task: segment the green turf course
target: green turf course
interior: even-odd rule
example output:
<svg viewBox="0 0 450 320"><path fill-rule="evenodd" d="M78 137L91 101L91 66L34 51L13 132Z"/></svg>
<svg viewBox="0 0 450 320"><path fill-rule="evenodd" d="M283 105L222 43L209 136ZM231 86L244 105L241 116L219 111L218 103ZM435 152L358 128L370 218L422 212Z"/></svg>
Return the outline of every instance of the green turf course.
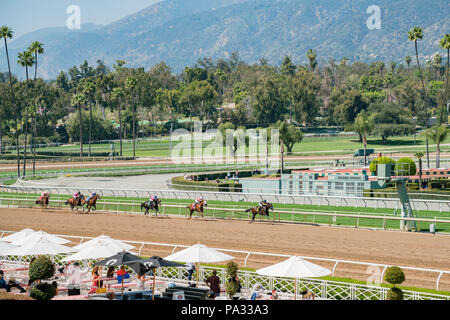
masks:
<svg viewBox="0 0 450 320"><path fill-rule="evenodd" d="M293 148L293 153L303 153L313 155L348 154L353 154L357 149L361 149L362 145L356 136L325 136L323 137L305 137L301 143L296 143ZM390 137L385 145L379 137L369 137L367 148L370 149L383 150L388 153L396 151L405 152L426 151L425 137L421 135L416 135L416 139L412 136L402 137ZM151 140L139 140L136 144L136 157L170 157L170 148L176 146L176 140L171 143L168 137L163 137ZM72 153L74 157L79 154L80 147L76 145L64 145L66 146L41 148L37 149L37 153L42 152L48 153L49 152L67 153L68 158ZM91 144L92 154L101 153L108 153L111 151L109 143ZM132 157L132 141L125 141L122 146L124 157ZM444 146L450 142L450 137L448 137L442 142L441 151L445 152L450 150L450 146ZM114 142L115 153L118 153L120 149L120 142ZM434 152L437 148L434 146L430 146L430 152ZM203 147L204 148L211 143L205 140ZM87 152L88 145L84 144L84 152Z"/></svg>
<svg viewBox="0 0 450 320"><path fill-rule="evenodd" d="M306 214L280 213L282 214L274 213L270 216L276 221L281 221L301 223L333 225L342 226L350 226L354 227L358 222L358 227L383 228L383 219L360 218L357 222L356 218L344 217L338 216L344 214L358 214L363 215L394 216L394 209L376 208L362 208L308 205L284 204L274 204L275 210L297 211L304 211ZM206 217L225 218L248 219L250 214L243 211L258 204L255 203L208 200L208 207L236 209L234 212L205 208L205 213ZM143 213L140 208L140 203L149 199L127 197L104 197L96 203L98 210L109 211L115 211L129 213ZM165 213L169 215L180 215L185 216L188 210L184 206L191 204L194 200L168 199L162 199L162 205L180 205L184 207L180 208L174 208L164 207L160 209L161 213ZM415 211L415 217L420 218L450 219L450 214L444 212L432 211ZM0 193L0 198L29 199L34 199L40 196L36 194ZM446 233L450 232L450 223L436 223L436 232L441 232ZM50 206L59 206L51 200L67 200L71 195L59 195L53 194L50 200ZM386 229L399 230L399 221L386 220ZM315 216L307 214L314 212L331 213L336 214L336 220L334 223L332 218L327 216ZM421 222L419 226L421 231L428 232L430 223ZM17 205L18 201L1 200L0 205ZM255 220L264 222L268 219L258 216ZM27 206L37 206L29 202L25 202L20 205ZM111 202L116 204L104 204L107 202ZM195 212L193 216L199 216Z"/></svg>

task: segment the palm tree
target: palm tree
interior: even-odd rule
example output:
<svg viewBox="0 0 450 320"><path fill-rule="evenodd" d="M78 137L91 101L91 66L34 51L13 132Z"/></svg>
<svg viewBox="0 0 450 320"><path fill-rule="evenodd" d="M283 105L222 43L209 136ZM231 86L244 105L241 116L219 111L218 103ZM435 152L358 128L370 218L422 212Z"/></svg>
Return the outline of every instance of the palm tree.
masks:
<svg viewBox="0 0 450 320"><path fill-rule="evenodd" d="M410 65L412 59L411 56L406 56L405 58L405 62L407 63L408 69Z"/></svg>
<svg viewBox="0 0 450 320"><path fill-rule="evenodd" d="M420 151L416 152L415 151L414 155L417 159L418 157L419 171L418 169L419 179L419 190L423 189L422 188L422 158L424 155L424 153Z"/></svg>
<svg viewBox="0 0 450 320"><path fill-rule="evenodd" d="M313 49L309 49L306 55L309 60L310 66L313 73L318 64L316 59L317 55L316 51Z"/></svg>
<svg viewBox="0 0 450 320"><path fill-rule="evenodd" d="M136 157L136 148L135 144L136 140L136 95L135 91L137 83L137 79L133 76L131 76L126 79L125 84L125 88L131 98L133 121L132 127L133 135L133 159L137 158Z"/></svg>
<svg viewBox="0 0 450 320"><path fill-rule="evenodd" d="M373 128L374 125L372 120L365 111L366 110L362 110L357 116L354 121L353 126L353 130L359 134L361 136L363 144L364 150L364 166L368 165L367 164L367 158L366 154L367 144L367 136L372 132Z"/></svg>
<svg viewBox="0 0 450 320"><path fill-rule="evenodd" d="M91 153L92 133L92 103L94 99L95 87L95 85L90 81L86 80L81 83L82 92L85 96L88 104L89 106L89 130L88 151L88 156L91 157Z"/></svg>
<svg viewBox="0 0 450 320"><path fill-rule="evenodd" d="M36 80L37 76L38 57L38 54L43 54L44 52L43 44L37 41L34 41L30 46L28 50L32 53L34 53L35 61L35 71L34 80Z"/></svg>
<svg viewBox="0 0 450 320"><path fill-rule="evenodd" d="M17 108L15 108L15 97L13 87L12 76L10 64L8 48L7 43L7 39L12 39L13 37L13 30L6 26L2 26L0 29L0 39L4 38L5 47L8 67L9 75L9 81L11 92L11 98L13 106L13 109L17 110ZM15 120L16 124L16 133L15 131L16 138L17 160L17 176L19 179L20 175L20 164L19 141L19 120L17 115ZM1 133L0 136L1 138Z"/></svg>
<svg viewBox="0 0 450 320"><path fill-rule="evenodd" d="M445 99L445 103L449 103L448 96L449 75L450 61L450 34L446 34L441 40L440 42L440 46L444 49L447 49L447 59L446 76L446 80Z"/></svg>
<svg viewBox="0 0 450 320"><path fill-rule="evenodd" d="M26 72L26 81L27 93L28 95L29 81L29 77L28 68L33 66L35 62L35 59L30 51L26 51L22 52L19 52L18 57L18 64L25 68ZM23 175L26 176L26 171L27 149L28 127L28 111L29 107L28 105L28 101L26 101L25 110L25 128L24 133L25 137L24 144L24 158L23 171Z"/></svg>
<svg viewBox="0 0 450 320"><path fill-rule="evenodd" d="M72 96L71 103L71 105L74 106L78 107L79 115L79 120L80 140L80 156L82 159L83 155L83 140L82 119L82 105L83 105L87 102L87 98L84 93L77 93Z"/></svg>
<svg viewBox="0 0 450 320"><path fill-rule="evenodd" d="M121 158L123 156L122 141L123 131L121 114L122 104L123 99L125 95L125 93L123 89L119 87L117 87L113 89L112 95L112 99L117 103L117 107L119 119L119 124L120 128L119 128L120 148L120 154Z"/></svg>
<svg viewBox="0 0 450 320"><path fill-rule="evenodd" d="M440 145L446 138L448 133L447 126L444 124L440 125L436 125L426 130L425 129L424 135L425 135L431 139L436 145L436 168L440 168Z"/></svg>
<svg viewBox="0 0 450 320"><path fill-rule="evenodd" d="M418 48L417 41L423 39L423 35L422 28L418 27L415 27L409 31L408 34L408 40L413 41L414 41L416 55L416 59L419 71L419 73L422 85L424 98L425 108L425 125L428 126L428 122L427 95L421 68L420 69L420 64L418 56ZM429 168L429 152L428 135L426 135L426 139L427 165Z"/></svg>
<svg viewBox="0 0 450 320"><path fill-rule="evenodd" d="M36 85L37 74L38 60L38 54L43 54L44 52L43 44L37 41L34 41L27 50L34 54L35 59L35 63L34 85ZM33 162L33 176L35 173L35 162L36 150L35 143L36 135L35 137L36 131L36 125L37 109L36 109L33 116L32 122L34 127L32 131L32 140ZM38 107L36 103L35 108L36 108Z"/></svg>

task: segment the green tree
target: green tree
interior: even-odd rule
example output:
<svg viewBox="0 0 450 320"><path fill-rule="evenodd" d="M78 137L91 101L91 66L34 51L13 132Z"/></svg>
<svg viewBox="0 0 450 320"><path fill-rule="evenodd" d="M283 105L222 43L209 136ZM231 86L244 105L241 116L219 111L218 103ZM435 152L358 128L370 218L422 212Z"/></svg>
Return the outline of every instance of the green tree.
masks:
<svg viewBox="0 0 450 320"><path fill-rule="evenodd" d="M301 130L297 127L293 125L279 120L275 125L271 127L271 128L279 130L280 142L281 143L286 146L288 154L289 153L291 153L295 143L300 143L303 139L303 134Z"/></svg>
<svg viewBox="0 0 450 320"><path fill-rule="evenodd" d="M449 97L448 93L449 89L449 79L450 59L450 34L446 34L440 41L440 45L442 48L447 50L447 56L446 73L446 77L445 96L445 103L449 103Z"/></svg>
<svg viewBox="0 0 450 320"><path fill-rule="evenodd" d="M28 49L31 53L34 53L35 63L35 71L34 80L36 80L37 76L38 58L38 54L44 54L44 50L43 46L44 46L41 42L37 41L34 41L30 46Z"/></svg>
<svg viewBox="0 0 450 320"><path fill-rule="evenodd" d="M445 140L448 134L448 130L446 124L441 124L443 125L436 125L426 130L425 130L423 134L428 138L432 140L436 145L436 168L440 168L440 147L441 143Z"/></svg>
<svg viewBox="0 0 450 320"><path fill-rule="evenodd" d="M362 141L364 149L364 166L368 165L367 164L367 157L366 153L367 147L367 136L372 132L374 125L372 120L364 109L356 116L352 128L362 139Z"/></svg>
<svg viewBox="0 0 450 320"><path fill-rule="evenodd" d="M30 296L38 300L51 300L55 296L56 292L55 288L51 284L40 282L43 280L49 279L53 277L55 272L55 267L52 261L48 257L44 256L39 256L30 264L29 269L29 277L31 282L37 282L36 286L30 291Z"/></svg>
<svg viewBox="0 0 450 320"><path fill-rule="evenodd" d="M80 91L83 93L86 98L86 102L88 106L89 110L89 122L88 143L88 156L91 157L92 155L91 151L92 135L92 107L94 100L95 88L96 90L94 83L90 80L91 79L85 78L80 81L79 86Z"/></svg>
<svg viewBox="0 0 450 320"><path fill-rule="evenodd" d="M259 124L261 126L267 126L281 119L283 114L285 111L286 102L283 97L274 81L270 79L265 79L261 84L256 87L252 103L253 116Z"/></svg>
<svg viewBox="0 0 450 320"><path fill-rule="evenodd" d="M137 100L136 93L137 80L135 76L131 76L126 78L125 83L125 88L127 95L128 93L130 104L131 104L132 114L132 126L133 146L133 159L137 158L136 157L136 98Z"/></svg>
<svg viewBox="0 0 450 320"><path fill-rule="evenodd" d="M384 280L389 283L393 285L393 287L388 291L387 295L387 299L390 300L403 300L403 291L395 286L402 283L405 281L405 277L404 273L402 269L396 266L394 266L386 269L384 277Z"/></svg>
<svg viewBox="0 0 450 320"><path fill-rule="evenodd" d="M112 99L116 105L116 108L114 108L118 111L119 125L119 130L120 150L120 155L122 158L123 154L123 142L122 144L123 136L122 113L122 110L125 97L125 93L124 89L120 87L117 87L113 89L112 94Z"/></svg>
<svg viewBox="0 0 450 320"><path fill-rule="evenodd" d="M397 104L391 103L373 103L369 106L368 110L371 115L374 126L374 133L382 138L382 143L386 145L388 137L394 136L408 135L414 133L414 128L412 124L411 117L408 110L406 110Z"/></svg>
<svg viewBox="0 0 450 320"><path fill-rule="evenodd" d="M318 64L316 59L317 57L317 52L313 49L309 49L306 55L309 61L309 64L311 68L311 70L314 74L316 68Z"/></svg>
<svg viewBox="0 0 450 320"><path fill-rule="evenodd" d="M405 61L409 69L410 64L412 60L411 56L406 56L405 59Z"/></svg>
<svg viewBox="0 0 450 320"><path fill-rule="evenodd" d="M0 39L3 38L4 40L5 47L7 60L9 76L9 82L11 90L11 95L13 96L14 95L12 87L12 76L10 64L8 48L7 44L7 40L13 38L13 30L6 26L2 26L0 29ZM2 138L3 134L2 126L2 122L0 120L0 154L2 154L3 148ZM20 175L20 165L19 152L17 153L18 171L18 178ZM16 129L16 136L18 140L18 134Z"/></svg>
<svg viewBox="0 0 450 320"><path fill-rule="evenodd" d="M29 88L29 77L28 68L32 67L36 61L31 52L29 51L25 51L23 52L19 52L18 57L18 64L25 68L26 74L26 81L27 93L26 91L27 98L25 102L25 106L24 133L25 137L24 146L23 171L23 175L26 176L27 149L28 132L29 110L28 90Z"/></svg>
<svg viewBox="0 0 450 320"><path fill-rule="evenodd" d="M79 121L79 128L80 154L81 159L83 156L83 137L82 116L82 106L87 103L87 98L84 93L75 93L72 97L71 101L71 105L77 107L78 107Z"/></svg>
<svg viewBox="0 0 450 320"><path fill-rule="evenodd" d="M290 56L286 55L283 59L281 65L281 73L285 75L294 75L296 71L296 66L293 64L291 59Z"/></svg>
<svg viewBox="0 0 450 320"><path fill-rule="evenodd" d="M424 155L424 153L420 151L416 152L415 151L414 155L418 160L419 168L418 172L419 176L419 190L423 189L422 188L422 172L423 174L422 167L422 158Z"/></svg>

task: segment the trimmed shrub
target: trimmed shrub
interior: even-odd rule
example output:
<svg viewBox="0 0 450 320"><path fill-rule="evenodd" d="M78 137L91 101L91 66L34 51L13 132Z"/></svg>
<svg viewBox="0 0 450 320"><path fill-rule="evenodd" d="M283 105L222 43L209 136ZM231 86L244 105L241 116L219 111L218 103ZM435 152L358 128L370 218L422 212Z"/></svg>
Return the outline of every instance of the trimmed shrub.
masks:
<svg viewBox="0 0 450 320"><path fill-rule="evenodd" d="M403 300L403 292L401 289L394 287L395 288L391 288L387 293L387 300Z"/></svg>
<svg viewBox="0 0 450 320"><path fill-rule="evenodd" d="M30 265L29 270L29 275L30 281L43 280L48 279L54 276L55 271L55 267L51 260L47 257L43 256L40 256L34 260Z"/></svg>
<svg viewBox="0 0 450 320"><path fill-rule="evenodd" d="M397 162L395 166L395 175L398 176L411 176L416 174L417 170L415 162L412 159L408 158L402 158L397 161Z"/></svg>
<svg viewBox="0 0 450 320"><path fill-rule="evenodd" d="M377 165L380 164L384 164L391 163L392 165L392 170L391 174L394 174L396 161L393 159L389 157L379 157L371 161L369 168L371 173L375 173L376 176L377 174Z"/></svg>
<svg viewBox="0 0 450 320"><path fill-rule="evenodd" d="M51 300L56 294L56 290L54 286L48 283L41 283L39 284L38 284L31 290L30 295L33 298L39 300Z"/></svg>
<svg viewBox="0 0 450 320"><path fill-rule="evenodd" d="M391 267L387 268L385 273L384 280L389 283L394 285L403 283L405 281L405 277L404 273L402 269L396 266Z"/></svg>
<svg viewBox="0 0 450 320"><path fill-rule="evenodd" d="M237 282L227 281L226 286L226 291L229 297L231 298L236 294L239 287L239 285ZM234 262L232 261L227 264L226 271L229 278L229 280L237 275L238 267L238 265Z"/></svg>

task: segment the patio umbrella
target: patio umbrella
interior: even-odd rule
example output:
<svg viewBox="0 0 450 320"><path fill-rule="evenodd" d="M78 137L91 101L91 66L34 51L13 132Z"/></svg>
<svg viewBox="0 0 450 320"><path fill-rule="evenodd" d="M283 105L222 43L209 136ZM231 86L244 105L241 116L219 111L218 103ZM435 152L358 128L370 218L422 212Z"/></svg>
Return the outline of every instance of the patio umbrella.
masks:
<svg viewBox="0 0 450 320"><path fill-rule="evenodd" d="M76 246L74 246L75 249L80 250L81 250L91 245L91 244L95 244L99 241L101 241L109 244L109 245L118 247L120 250L118 251L123 251L123 250L127 251L132 249L136 247L130 245L119 240L114 239L106 235L102 235L98 237L97 237L86 242L80 244Z"/></svg>
<svg viewBox="0 0 450 320"><path fill-rule="evenodd" d="M231 256L211 248L209 248L204 245L198 243L192 246L181 251L175 253L166 257L165 259L168 260L187 262L197 263L198 265L201 263L212 263L221 262L233 259L234 257ZM197 287L199 280L199 272L197 272Z"/></svg>
<svg viewBox="0 0 450 320"><path fill-rule="evenodd" d="M5 252L9 251L16 248L18 247L10 243L4 241L0 241L0 256L3 256Z"/></svg>
<svg viewBox="0 0 450 320"><path fill-rule="evenodd" d="M97 242L92 242L90 245L86 246L76 253L61 260L64 261L74 261L78 260L97 259L108 257L116 254L123 250L115 246L101 240L97 240Z"/></svg>
<svg viewBox="0 0 450 320"><path fill-rule="evenodd" d="M142 260L143 259L139 257L128 252L123 251L117 254L103 260L96 263L94 264L97 266L120 266L127 265L127 262L133 262L138 260ZM124 278L122 275L122 282L121 280L122 285L121 289L122 297L123 299L123 290Z"/></svg>
<svg viewBox="0 0 450 320"><path fill-rule="evenodd" d="M51 242L62 245L65 244L69 243L72 241L53 235L43 231L35 231L27 236L23 237L12 242L12 244L19 246L25 245L26 244L35 242L43 238Z"/></svg>
<svg viewBox="0 0 450 320"><path fill-rule="evenodd" d="M1 238L2 241L13 242L28 236L35 232L37 232L32 229L27 228L15 233L5 237Z"/></svg>
<svg viewBox="0 0 450 320"><path fill-rule="evenodd" d="M50 255L65 254L75 252L73 248L52 242L44 238L40 238L35 241L26 243L23 245L13 249L6 252L5 251L5 255L21 256L36 255Z"/></svg>
<svg viewBox="0 0 450 320"><path fill-rule="evenodd" d="M158 256L154 256L147 259L136 260L138 261L127 262L127 265L135 271L139 275L145 274L159 267L181 267L186 266L176 262L165 260ZM154 300L155 284L155 273L153 272L152 300Z"/></svg>
<svg viewBox="0 0 450 320"><path fill-rule="evenodd" d="M330 270L320 266L304 260L303 258L294 256L280 263L267 267L260 269L256 271L258 274L263 275L295 278L295 300L297 296L297 279L301 278L322 277L331 274Z"/></svg>

